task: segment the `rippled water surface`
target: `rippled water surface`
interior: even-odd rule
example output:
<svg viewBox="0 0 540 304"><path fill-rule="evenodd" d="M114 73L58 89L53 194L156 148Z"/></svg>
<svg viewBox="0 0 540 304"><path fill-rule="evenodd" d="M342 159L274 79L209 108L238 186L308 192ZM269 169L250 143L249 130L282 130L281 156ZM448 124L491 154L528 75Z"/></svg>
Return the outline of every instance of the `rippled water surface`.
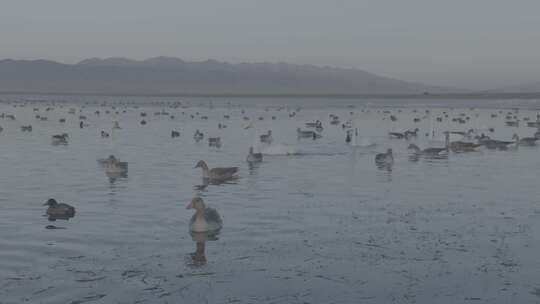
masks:
<svg viewBox="0 0 540 304"><path fill-rule="evenodd" d="M533 136L536 129L526 127L525 116L534 121L538 112L535 101L477 101L473 110L466 101L405 101L249 99L184 99L177 109L169 106L180 99L171 98L2 96L0 113L14 114L16 120L0 119L0 217L0 303L479 303L540 303L540 189L539 185L540 151L538 147L522 147L499 151L482 149L439 159L411 158L407 145L443 147L443 131L463 131L474 127L496 139L511 140L512 135ZM216 239L188 234L188 224L193 212L184 208L196 194L221 213L225 226ZM226 184L202 186L201 171L192 167L202 158L212 167L240 166L240 179ZM77 213L70 221L47 221L43 204L50 196L75 206ZM130 164L127 178L110 179L96 160L113 154ZM324 123L321 140L297 139L296 128L318 119ZM331 125L329 115L338 115L342 123L350 120L360 133L352 145L346 145L343 127ZM381 170L374 165L375 154L393 148L395 161L392 170ZM223 144L220 149L208 147L206 139L196 144L192 136L197 128L209 136L221 136ZM419 128L419 137L408 141L388 138L387 132ZM249 167L245 160L249 146L265 153L262 164ZM69 133L69 145L51 145L51 134ZM505 116L510 111L521 120L520 127L507 127ZM272 129L274 141L271 146L259 143L258 136ZM462 113L471 118L466 124L450 121ZM79 115L87 116L86 127L79 129ZM33 125L32 133L21 132L20 125ZM171 139L171 130L181 131L181 137ZM101 129L111 133L111 138L100 138ZM389 111L398 118L393 123L385 111ZM111 130L115 119L122 129ZM46 116L47 121L36 120L35 115ZM436 123L445 111L450 116ZM49 224L62 229L45 229ZM70 108L76 108L76 114L68 114ZM170 115L154 115L165 110ZM54 110L45 111L54 102Z"/></svg>

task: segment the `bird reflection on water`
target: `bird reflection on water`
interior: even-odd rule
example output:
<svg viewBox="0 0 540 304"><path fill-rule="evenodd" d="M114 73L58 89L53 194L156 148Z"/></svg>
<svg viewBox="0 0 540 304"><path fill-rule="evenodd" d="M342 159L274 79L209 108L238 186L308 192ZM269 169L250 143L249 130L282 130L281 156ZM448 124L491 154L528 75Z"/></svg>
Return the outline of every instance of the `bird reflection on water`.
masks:
<svg viewBox="0 0 540 304"><path fill-rule="evenodd" d="M195 248L195 252L189 253L186 258L185 262L187 266L195 268L205 266L207 263L207 259L205 250L207 241L215 241L219 240L218 236L220 232L195 232L191 231L190 234L192 239L196 244Z"/></svg>

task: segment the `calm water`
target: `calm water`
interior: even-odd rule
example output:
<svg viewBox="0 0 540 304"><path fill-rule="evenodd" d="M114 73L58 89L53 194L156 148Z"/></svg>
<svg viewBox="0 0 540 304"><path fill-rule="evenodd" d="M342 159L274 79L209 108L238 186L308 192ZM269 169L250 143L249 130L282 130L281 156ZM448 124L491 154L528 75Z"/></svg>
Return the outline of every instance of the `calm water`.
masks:
<svg viewBox="0 0 540 304"><path fill-rule="evenodd" d="M514 115L536 119L536 101L476 101L474 110L464 107L468 101L418 101L397 110L403 100L378 102L349 100L221 99L189 99L182 102L183 108L170 109L166 104L180 99L111 97L41 97L3 96L0 111L17 116L15 120L0 119L0 149L0 303L437 303L540 303L540 189L539 185L540 149L523 147L501 151L483 150L465 154L452 154L446 159L410 159L409 142L423 147L444 145L442 131L461 131L477 127L497 139L510 140L513 133L531 137L536 130L523 124L518 128L505 127L506 108L521 107ZM216 240L189 235L188 224L193 212L184 207L198 194L223 217L224 227ZM201 171L192 167L202 158L211 166L240 166L240 179L232 183L201 187ZM43 204L50 196L77 207L77 215L69 221L48 222ZM96 160L112 154L129 163L128 177L110 180ZM346 145L344 129L329 124L329 114L337 114L343 122L353 120L360 133L356 146ZM324 122L323 138L297 140L295 129L317 119ZM394 150L395 163L391 171L377 169L373 156L389 148ZM419 127L421 136L411 141L389 139L387 132ZM209 147L206 140L195 144L192 135L198 128L208 136L221 136L224 145L219 149ZM244 161L250 144L266 153L264 162L253 168ZM71 138L67 146L51 146L51 135L67 132ZM272 129L274 141L271 146L258 143L258 136ZM463 112L472 118L466 125L450 121ZM86 115L89 126L79 129L79 115ZM381 111L388 110L399 118L394 123ZM434 121L444 110L450 115L441 123ZM34 125L31 133L21 132L20 125ZM145 127L139 124L143 110L148 113ZM246 130L244 116L250 117L254 127ZM120 121L121 130L110 131L114 120ZM298 106L304 106L293 119L288 114ZM111 138L100 138L101 129L113 133ZM180 138L170 138L172 129L181 131ZM48 116L48 121L36 120L35 115ZM164 110L175 116L153 115ZM69 108L77 108L77 114L68 114ZM418 124L412 118L427 116ZM489 116L504 108L496 119ZM54 100L55 110L45 110ZM64 229L45 229L51 224ZM218 130L218 123L226 124L227 128ZM30 99L25 107L12 107L18 105ZM278 106L294 105L289 111ZM423 135L434 130L435 137ZM119 103L115 111L109 105ZM65 125L57 121L66 117Z"/></svg>

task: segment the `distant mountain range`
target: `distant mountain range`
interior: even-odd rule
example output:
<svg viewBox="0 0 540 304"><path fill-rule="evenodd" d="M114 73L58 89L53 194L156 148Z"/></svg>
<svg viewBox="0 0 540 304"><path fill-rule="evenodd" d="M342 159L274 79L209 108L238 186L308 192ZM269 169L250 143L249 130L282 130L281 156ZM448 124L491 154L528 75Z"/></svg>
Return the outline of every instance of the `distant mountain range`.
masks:
<svg viewBox="0 0 540 304"><path fill-rule="evenodd" d="M516 86L506 87L504 88L487 91L489 93L499 93L510 94L517 93L532 94L536 94L540 93L540 82L536 82L534 83L530 83Z"/></svg>
<svg viewBox="0 0 540 304"><path fill-rule="evenodd" d="M244 63L234 64L212 60L197 62L188 62L172 57L156 57L140 61L123 58L109 58L105 59L93 58L84 60L76 64L66 64L44 60L0 60L0 92L72 94L151 95L308 95L413 95L463 93L463 90L413 83L379 76L362 70L281 63Z"/></svg>

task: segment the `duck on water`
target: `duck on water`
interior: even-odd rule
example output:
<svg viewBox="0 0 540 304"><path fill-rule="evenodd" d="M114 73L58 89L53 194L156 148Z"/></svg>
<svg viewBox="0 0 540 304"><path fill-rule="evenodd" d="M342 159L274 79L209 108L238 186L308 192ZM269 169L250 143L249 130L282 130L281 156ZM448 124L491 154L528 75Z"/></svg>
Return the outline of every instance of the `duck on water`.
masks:
<svg viewBox="0 0 540 304"><path fill-rule="evenodd" d="M445 132L445 139L446 147L450 150L455 153L472 152L476 151L476 147L477 148L483 145L482 143L475 143L459 141L455 141L451 142L450 139L450 133L454 133L452 132Z"/></svg>
<svg viewBox="0 0 540 304"><path fill-rule="evenodd" d="M123 162L118 159L113 155L111 155L107 158L98 160L99 163L105 167L105 171L107 176L112 177L123 177L127 176L128 168L128 162Z"/></svg>
<svg viewBox="0 0 540 304"><path fill-rule="evenodd" d="M55 145L61 145L61 144L65 145L68 143L68 139L69 137L67 133L61 133L63 134L53 135L52 138L52 144Z"/></svg>
<svg viewBox="0 0 540 304"><path fill-rule="evenodd" d="M248 163L255 163L262 162L263 158L263 157L262 153L254 153L254 151L253 147L250 147L249 152L249 153L246 159Z"/></svg>
<svg viewBox="0 0 540 304"><path fill-rule="evenodd" d="M394 160L393 158L393 154L392 149L388 149L386 153L380 153L375 156L375 163L378 165L392 165Z"/></svg>
<svg viewBox="0 0 540 304"><path fill-rule="evenodd" d="M263 143L271 144L273 140L272 137L272 132L270 129L267 134L264 134L260 136L260 141Z"/></svg>
<svg viewBox="0 0 540 304"><path fill-rule="evenodd" d="M189 228L191 232L218 232L221 230L223 223L221 218L219 214L216 210L212 208L206 207L204 201L199 197L194 197L191 201L186 208L189 209L194 209L195 213L192 217L189 224Z"/></svg>
<svg viewBox="0 0 540 304"><path fill-rule="evenodd" d="M302 130L299 128L297 128L297 134L298 138L311 138L316 139L322 137L321 135L313 131L306 131Z"/></svg>
<svg viewBox="0 0 540 304"><path fill-rule="evenodd" d="M237 178L238 167L219 167L210 169L204 160L200 160L194 168L201 168L203 172L202 177L204 179L216 181L224 181L233 179Z"/></svg>
<svg viewBox="0 0 540 304"><path fill-rule="evenodd" d="M74 217L75 213L75 209L73 206L63 203L58 203L55 199L51 198L45 204L44 202L44 206L48 206L47 210L46 211L46 215L49 216L49 220L63 219L67 220L70 218Z"/></svg>
<svg viewBox="0 0 540 304"><path fill-rule="evenodd" d="M520 138L517 134L514 134L512 138L514 140L515 140L517 145L520 146L536 146L539 139L538 137L529 137Z"/></svg>

